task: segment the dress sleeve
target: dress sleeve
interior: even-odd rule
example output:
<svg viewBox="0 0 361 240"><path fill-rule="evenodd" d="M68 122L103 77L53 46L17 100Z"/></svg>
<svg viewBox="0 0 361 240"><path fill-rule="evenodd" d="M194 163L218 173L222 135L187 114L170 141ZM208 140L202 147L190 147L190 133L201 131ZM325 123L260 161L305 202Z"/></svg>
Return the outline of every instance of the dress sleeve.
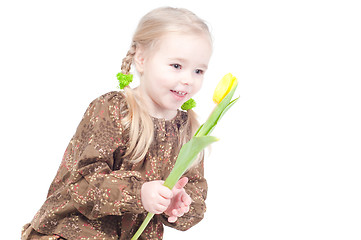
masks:
<svg viewBox="0 0 361 240"><path fill-rule="evenodd" d="M54 184L56 184L58 180L67 187L72 205L81 213L89 219L96 219L108 215L121 215L125 212L130 212L139 214L145 212L140 199L140 190L144 180L139 172L135 171L125 171L121 170L113 171L114 163L114 154L115 150L124 149L126 140L124 134L120 121L120 100L113 95L109 94L101 97L93 101L88 108L74 136L68 146ZM51 189L48 194L52 194Z"/></svg>
<svg viewBox="0 0 361 240"><path fill-rule="evenodd" d="M207 195L207 183L204 177L204 159L200 163L189 170L184 176L188 177L189 181L185 187L185 191L187 192L193 201L190 206L190 211L181 217L174 223L168 223L168 217L164 214L160 215L161 221L167 226L174 228L178 230L185 231L192 227L198 223L202 220L206 211L206 206L205 202Z"/></svg>

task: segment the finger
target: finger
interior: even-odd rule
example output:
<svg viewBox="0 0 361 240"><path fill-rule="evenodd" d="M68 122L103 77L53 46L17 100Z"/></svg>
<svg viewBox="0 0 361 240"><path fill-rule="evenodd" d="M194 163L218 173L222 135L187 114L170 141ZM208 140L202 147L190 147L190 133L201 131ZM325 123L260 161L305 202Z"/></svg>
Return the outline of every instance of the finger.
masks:
<svg viewBox="0 0 361 240"><path fill-rule="evenodd" d="M179 210L186 206L183 202L179 202L176 207L177 210Z"/></svg>
<svg viewBox="0 0 361 240"><path fill-rule="evenodd" d="M184 214L185 213L182 208L177 208L179 209L175 209L172 211L172 215L178 217L182 217Z"/></svg>
<svg viewBox="0 0 361 240"><path fill-rule="evenodd" d="M178 218L183 216L186 212L187 208L185 206L184 208L180 208L176 210L174 210L172 211L172 215L178 217Z"/></svg>
<svg viewBox="0 0 361 240"><path fill-rule="evenodd" d="M167 199L171 199L173 196L173 195L172 191L168 188L164 186L163 185L160 189L159 187L159 193L163 198Z"/></svg>
<svg viewBox="0 0 361 240"><path fill-rule="evenodd" d="M192 201L191 197L187 194L186 193L182 195L181 199L184 204L189 206L192 202Z"/></svg>
<svg viewBox="0 0 361 240"><path fill-rule="evenodd" d="M165 210L166 212L167 207L166 207L162 205L158 204L156 205L154 210L156 211L156 214L160 214L164 212Z"/></svg>
<svg viewBox="0 0 361 240"><path fill-rule="evenodd" d="M167 208L168 208L171 202L171 200L169 199L167 199L161 196L158 201L158 205L159 204Z"/></svg>
<svg viewBox="0 0 361 240"><path fill-rule="evenodd" d="M175 217L179 218L183 216L185 214L181 213L180 213Z"/></svg>
<svg viewBox="0 0 361 240"><path fill-rule="evenodd" d="M177 208L177 214L175 216L179 217L178 218L183 216L184 215L183 208L179 208L178 210Z"/></svg>
<svg viewBox="0 0 361 240"><path fill-rule="evenodd" d="M183 212L186 213L188 213L190 209L190 208L191 207L187 206L183 208Z"/></svg>
<svg viewBox="0 0 361 240"><path fill-rule="evenodd" d="M172 216L168 218L168 222L173 223L177 221L177 217L173 216Z"/></svg>
<svg viewBox="0 0 361 240"><path fill-rule="evenodd" d="M171 212L173 216L177 216L179 214L177 209L173 209L172 212Z"/></svg>
<svg viewBox="0 0 361 240"><path fill-rule="evenodd" d="M149 210L149 212L155 214L159 214L163 213L163 212L157 209L153 209Z"/></svg>
<svg viewBox="0 0 361 240"><path fill-rule="evenodd" d="M188 183L188 178L186 177L181 178L177 183L176 182L175 188L180 189L184 188L187 183Z"/></svg>

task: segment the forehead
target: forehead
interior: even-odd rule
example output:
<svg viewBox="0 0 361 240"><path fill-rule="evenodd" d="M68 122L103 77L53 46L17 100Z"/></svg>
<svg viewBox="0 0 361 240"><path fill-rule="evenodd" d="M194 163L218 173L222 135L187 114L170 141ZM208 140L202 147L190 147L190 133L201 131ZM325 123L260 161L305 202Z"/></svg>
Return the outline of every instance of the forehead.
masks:
<svg viewBox="0 0 361 240"><path fill-rule="evenodd" d="M154 54L160 57L171 58L184 59L189 61L193 61L202 62L202 64L208 63L210 57L212 52L212 44L209 36L202 34L183 34L169 33L160 38L157 43L154 50Z"/></svg>

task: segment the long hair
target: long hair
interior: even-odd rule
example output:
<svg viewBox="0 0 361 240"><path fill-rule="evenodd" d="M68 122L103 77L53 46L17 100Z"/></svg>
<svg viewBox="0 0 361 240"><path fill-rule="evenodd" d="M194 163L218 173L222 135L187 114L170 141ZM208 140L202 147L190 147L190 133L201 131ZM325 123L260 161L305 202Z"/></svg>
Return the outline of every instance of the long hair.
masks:
<svg viewBox="0 0 361 240"><path fill-rule="evenodd" d="M206 34L212 42L211 37L207 24L193 13L188 10L180 8L163 7L155 9L147 14L141 19L133 36L131 47L122 61L121 69L123 74L129 74L137 48L141 47L146 50L153 49L161 37L170 32L179 33L183 33ZM123 126L129 130L129 136L130 142L124 157L128 158L130 162L135 163L140 162L145 156L154 138L154 131L153 122L149 114L143 106L141 98L136 98L133 90L128 85L124 90L126 97L128 108L128 112L122 120ZM195 132L199 126L194 110L188 110L188 120L184 127L183 131L180 131L179 141L181 146L189 140ZM191 129L190 133L187 129Z"/></svg>

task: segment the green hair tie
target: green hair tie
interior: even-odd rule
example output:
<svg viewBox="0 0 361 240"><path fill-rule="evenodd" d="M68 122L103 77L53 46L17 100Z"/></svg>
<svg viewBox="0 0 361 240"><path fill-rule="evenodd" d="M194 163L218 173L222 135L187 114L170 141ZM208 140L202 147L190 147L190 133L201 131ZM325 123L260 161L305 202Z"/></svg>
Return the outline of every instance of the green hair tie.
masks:
<svg viewBox="0 0 361 240"><path fill-rule="evenodd" d="M184 102L182 106L181 107L182 110L188 110L193 108L196 107L196 103L194 99L192 98L191 97L188 101Z"/></svg>
<svg viewBox="0 0 361 240"><path fill-rule="evenodd" d="M132 81L133 79L133 75L131 74L124 74L120 72L120 73L117 74L117 78L119 82L119 85L120 89L124 89L124 87L129 85Z"/></svg>

